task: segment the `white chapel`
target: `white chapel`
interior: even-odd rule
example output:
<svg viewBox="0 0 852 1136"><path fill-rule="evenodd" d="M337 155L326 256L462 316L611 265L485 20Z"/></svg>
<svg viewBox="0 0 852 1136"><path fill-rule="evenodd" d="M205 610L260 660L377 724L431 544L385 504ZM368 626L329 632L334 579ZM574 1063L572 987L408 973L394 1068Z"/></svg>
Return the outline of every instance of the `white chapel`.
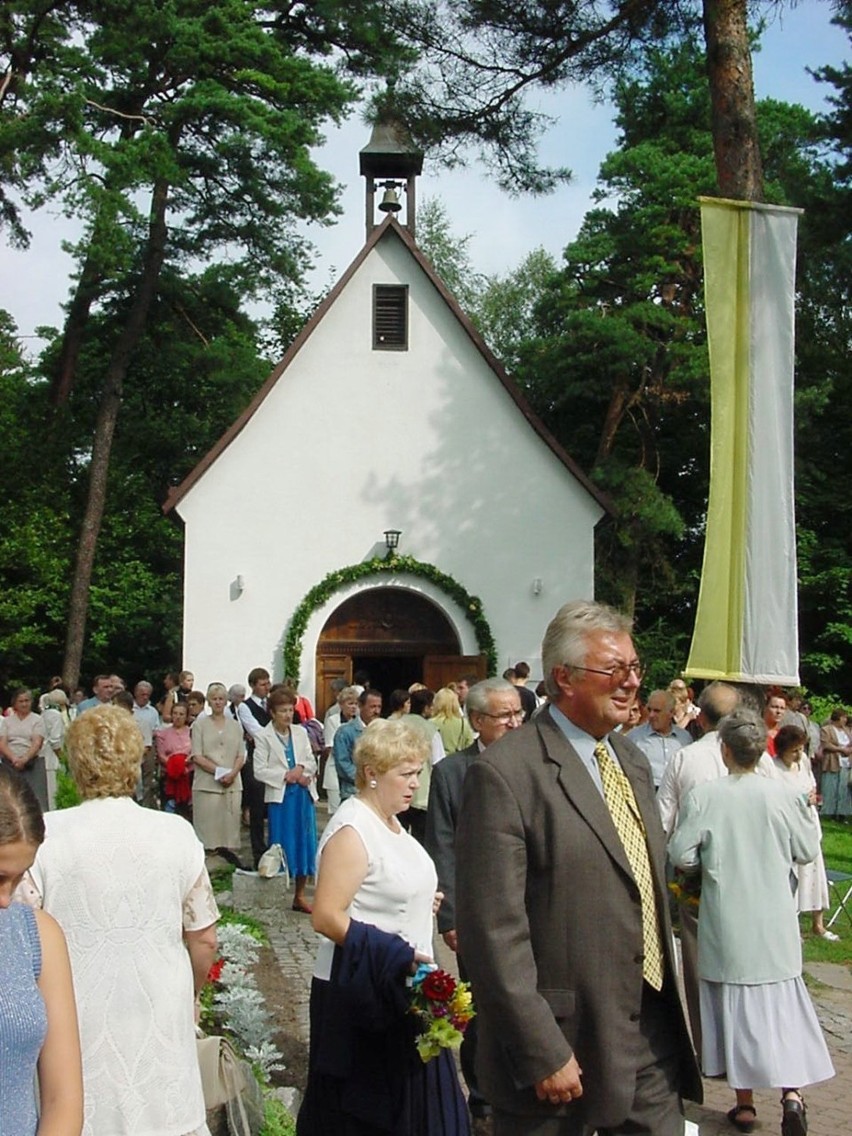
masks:
<svg viewBox="0 0 852 1136"><path fill-rule="evenodd" d="M460 675L497 673L523 658L540 677L540 645L545 626L562 602L594 595L594 528L607 509L604 498L537 419L415 242L415 185L423 160L392 126L378 126L359 158L366 185L367 240L355 258L245 411L165 502L185 523L183 665L194 671L197 683L243 681L252 667L265 666L276 681L290 674L321 713L331 702L331 680L366 671L373 687L385 692L421 680L434 689Z"/></svg>

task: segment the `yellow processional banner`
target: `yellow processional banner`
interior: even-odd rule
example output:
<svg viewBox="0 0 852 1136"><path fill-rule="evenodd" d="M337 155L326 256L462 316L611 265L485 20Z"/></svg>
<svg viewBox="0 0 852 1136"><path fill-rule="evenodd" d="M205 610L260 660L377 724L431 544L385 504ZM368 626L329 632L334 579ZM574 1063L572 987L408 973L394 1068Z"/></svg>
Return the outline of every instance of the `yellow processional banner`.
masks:
<svg viewBox="0 0 852 1136"><path fill-rule="evenodd" d="M797 588L793 461L793 385L796 234L799 210L721 199L701 198L705 293L711 379L711 449L710 486L703 567L694 632L686 675L785 685L798 684Z"/></svg>

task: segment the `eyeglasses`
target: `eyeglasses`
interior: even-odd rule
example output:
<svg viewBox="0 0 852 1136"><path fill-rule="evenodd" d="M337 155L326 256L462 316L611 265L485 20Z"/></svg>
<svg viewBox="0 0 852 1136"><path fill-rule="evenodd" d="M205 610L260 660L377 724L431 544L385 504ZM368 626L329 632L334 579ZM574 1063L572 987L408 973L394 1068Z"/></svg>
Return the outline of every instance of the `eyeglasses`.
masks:
<svg viewBox="0 0 852 1136"><path fill-rule="evenodd" d="M640 682L644 673L644 665L637 660L628 664L617 664L609 669L590 668L568 663L564 665L573 669L607 676L614 685L621 685L633 674Z"/></svg>
<svg viewBox="0 0 852 1136"><path fill-rule="evenodd" d="M524 722L525 716L525 712L521 710L517 711L511 711L499 714L493 714L486 712L479 712L484 716L492 719L505 725L512 721Z"/></svg>

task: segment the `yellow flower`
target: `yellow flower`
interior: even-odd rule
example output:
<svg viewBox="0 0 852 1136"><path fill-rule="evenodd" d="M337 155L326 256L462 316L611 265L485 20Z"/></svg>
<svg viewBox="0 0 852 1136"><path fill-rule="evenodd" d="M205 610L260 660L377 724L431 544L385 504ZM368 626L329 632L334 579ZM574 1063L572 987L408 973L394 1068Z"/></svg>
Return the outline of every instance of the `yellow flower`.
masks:
<svg viewBox="0 0 852 1136"><path fill-rule="evenodd" d="M459 985L453 997L449 1003L451 1011L456 1014L463 1014L471 1008L472 1004L472 996L469 990Z"/></svg>

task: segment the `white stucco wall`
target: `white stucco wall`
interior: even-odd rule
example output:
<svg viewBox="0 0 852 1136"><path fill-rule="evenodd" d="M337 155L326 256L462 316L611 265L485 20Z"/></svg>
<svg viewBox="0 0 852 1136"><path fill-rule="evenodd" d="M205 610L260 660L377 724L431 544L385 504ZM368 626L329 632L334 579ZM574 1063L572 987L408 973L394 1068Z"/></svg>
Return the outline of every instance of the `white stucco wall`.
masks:
<svg viewBox="0 0 852 1136"><path fill-rule="evenodd" d="M593 528L602 510L527 423L429 280L397 237L390 231L374 248L248 424L178 504L186 524L184 662L200 681L243 681L250 667L262 664L280 678L282 644L290 614L308 590L331 571L383 551L383 530L402 529L400 551L437 566L482 599L496 642L501 667L525 657L535 669L545 625L561 603L593 592ZM409 283L409 349L404 352L371 350L372 284ZM334 603L313 619L304 640L302 690L313 695L315 644ZM476 653L470 631L462 648ZM240 595L233 584L239 574L246 586ZM443 608L454 622L459 617L446 602ZM423 581L409 580L403 584L423 590Z"/></svg>

